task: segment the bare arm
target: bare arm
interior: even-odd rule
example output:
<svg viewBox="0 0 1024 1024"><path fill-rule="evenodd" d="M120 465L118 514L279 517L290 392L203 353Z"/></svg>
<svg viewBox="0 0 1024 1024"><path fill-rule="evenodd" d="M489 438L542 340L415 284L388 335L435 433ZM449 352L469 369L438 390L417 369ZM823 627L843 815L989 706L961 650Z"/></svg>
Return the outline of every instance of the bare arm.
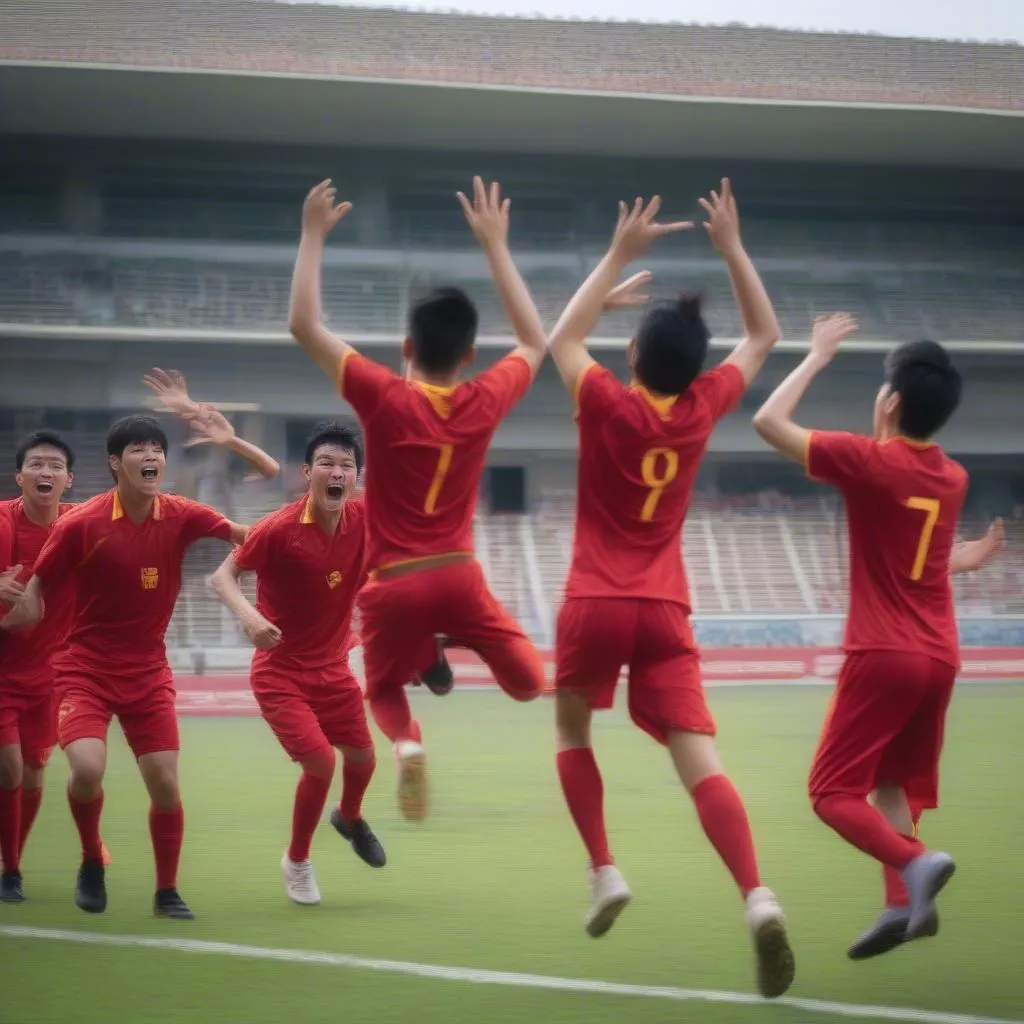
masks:
<svg viewBox="0 0 1024 1024"><path fill-rule="evenodd" d="M351 209L351 202L335 203L336 193L329 179L315 186L308 195L303 206L302 233L293 274L289 314L289 331L306 353L333 382L337 382L342 359L353 347L329 331L323 323L321 299L321 268L326 239L330 231Z"/></svg>
<svg viewBox="0 0 1024 1024"><path fill-rule="evenodd" d="M41 580L33 575L20 599L0 622L0 631L6 632L33 627L42 619L44 611L43 600L43 586Z"/></svg>
<svg viewBox="0 0 1024 1024"><path fill-rule="evenodd" d="M276 645L280 640L282 635L279 629L267 620L250 602L240 587L239 582L242 572L231 554L229 555L210 578L210 584L226 607L234 613L247 636L256 647L267 649Z"/></svg>
<svg viewBox="0 0 1024 1024"><path fill-rule="evenodd" d="M950 561L950 574L973 572L981 568L994 558L1003 548L1005 541L1005 529L1002 519L997 518L991 525L984 537L974 541L962 541L953 546Z"/></svg>
<svg viewBox="0 0 1024 1024"><path fill-rule="evenodd" d="M794 422L793 417L797 407L813 379L830 364L836 354L840 341L856 329L856 321L845 315L838 314L816 320L809 353L805 358L774 391L754 417L753 424L760 436L784 455L804 465L810 439L810 431Z"/></svg>
<svg viewBox="0 0 1024 1024"><path fill-rule="evenodd" d="M514 351L526 359L535 374L546 355L547 336L532 296L512 258L508 245L508 234L510 199L501 200L500 184L494 181L487 188L478 175L474 180L474 194L472 203L461 191L457 196L469 224L485 253L498 294L518 343Z"/></svg>
<svg viewBox="0 0 1024 1024"><path fill-rule="evenodd" d="M230 541L232 545L239 546L244 543L249 532L250 527L245 525L229 521L231 530L230 535Z"/></svg>

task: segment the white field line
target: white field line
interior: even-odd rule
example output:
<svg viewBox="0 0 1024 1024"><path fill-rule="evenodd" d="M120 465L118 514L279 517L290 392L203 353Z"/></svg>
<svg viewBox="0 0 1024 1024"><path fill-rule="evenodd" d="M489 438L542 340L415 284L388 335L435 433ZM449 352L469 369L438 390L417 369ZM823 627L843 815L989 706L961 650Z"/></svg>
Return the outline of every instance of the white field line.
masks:
<svg viewBox="0 0 1024 1024"><path fill-rule="evenodd" d="M0 927L0 937L74 943L99 946L170 950L177 952L215 954L251 959L326 966L420 977L445 981L685 1002L690 1001L737 1005L781 1005L815 1014L859 1019L907 1022L914 1024L1024 1024L1020 1021L912 1008L895 1008L786 997L768 1003L759 997L748 993L615 983L600 981L365 958L337 953L263 947L221 942L133 935L124 935L4 925Z"/></svg>

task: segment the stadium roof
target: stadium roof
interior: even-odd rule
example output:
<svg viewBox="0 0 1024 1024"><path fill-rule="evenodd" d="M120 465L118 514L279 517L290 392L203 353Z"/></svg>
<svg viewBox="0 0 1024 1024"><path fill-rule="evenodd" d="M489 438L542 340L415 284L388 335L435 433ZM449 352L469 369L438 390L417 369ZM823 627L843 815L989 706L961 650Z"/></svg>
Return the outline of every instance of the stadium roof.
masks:
<svg viewBox="0 0 1024 1024"><path fill-rule="evenodd" d="M50 0L6 4L0 17L0 130L91 135L578 153L806 159L1024 168L1024 46L978 44L746 28L501 18L242 0L103 2L69 5Z"/></svg>

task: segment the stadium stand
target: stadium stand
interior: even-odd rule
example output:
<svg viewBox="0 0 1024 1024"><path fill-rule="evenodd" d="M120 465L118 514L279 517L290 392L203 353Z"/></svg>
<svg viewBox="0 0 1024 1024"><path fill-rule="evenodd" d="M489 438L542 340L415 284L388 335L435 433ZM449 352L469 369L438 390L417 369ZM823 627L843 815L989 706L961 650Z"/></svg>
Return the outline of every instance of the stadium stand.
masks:
<svg viewBox="0 0 1024 1024"><path fill-rule="evenodd" d="M826 35L738 26L712 27L486 17L245 0L183 0L179 2L111 0L86 5L47 0L4 5L0 60L61 61L197 70L201 69L601 91L640 94L916 104L1011 110L1024 110L1024 48L1016 45L973 44L851 35Z"/></svg>

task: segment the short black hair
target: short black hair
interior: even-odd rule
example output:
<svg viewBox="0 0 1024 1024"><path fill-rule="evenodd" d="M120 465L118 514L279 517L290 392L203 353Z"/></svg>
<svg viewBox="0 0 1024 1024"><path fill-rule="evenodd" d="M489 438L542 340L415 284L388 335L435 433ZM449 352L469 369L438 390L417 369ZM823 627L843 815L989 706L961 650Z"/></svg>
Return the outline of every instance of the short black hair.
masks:
<svg viewBox="0 0 1024 1024"><path fill-rule="evenodd" d="M914 439L928 439L945 425L957 408L961 399L962 385L960 374L953 365L948 352L938 343L927 339L902 344L888 354L885 363L885 379L891 391L900 396L899 427L902 434Z"/></svg>
<svg viewBox="0 0 1024 1024"><path fill-rule="evenodd" d="M698 294L686 294L674 302L657 304L646 312L634 339L635 352L634 371L640 383L651 390L666 395L678 395L685 391L701 372L708 353L710 333L701 313L702 297Z"/></svg>
<svg viewBox="0 0 1024 1024"><path fill-rule="evenodd" d="M363 454L361 434L357 428L350 424L338 421L324 421L317 424L309 438L305 449L304 460L305 465L311 465L317 448L324 445L333 445L352 452L356 463L357 473L361 471L363 462Z"/></svg>
<svg viewBox="0 0 1024 1024"><path fill-rule="evenodd" d="M19 445L16 451L16 469L20 472L29 451L42 446L50 446L60 450L64 453L68 471L73 470L75 459L74 452L69 443L64 440L59 433L44 429L35 432L24 439Z"/></svg>
<svg viewBox="0 0 1024 1024"><path fill-rule="evenodd" d="M474 345L479 321L479 314L474 304L465 292L455 287L437 288L414 303L408 316L408 334L411 339L415 364L429 373L448 373L454 371L469 353Z"/></svg>
<svg viewBox="0 0 1024 1024"><path fill-rule="evenodd" d="M151 442L159 444L166 455L169 447L167 436L160 424L155 418L146 415L134 414L118 419L110 428L107 435L106 448L108 456L121 457L125 449L130 445Z"/></svg>

